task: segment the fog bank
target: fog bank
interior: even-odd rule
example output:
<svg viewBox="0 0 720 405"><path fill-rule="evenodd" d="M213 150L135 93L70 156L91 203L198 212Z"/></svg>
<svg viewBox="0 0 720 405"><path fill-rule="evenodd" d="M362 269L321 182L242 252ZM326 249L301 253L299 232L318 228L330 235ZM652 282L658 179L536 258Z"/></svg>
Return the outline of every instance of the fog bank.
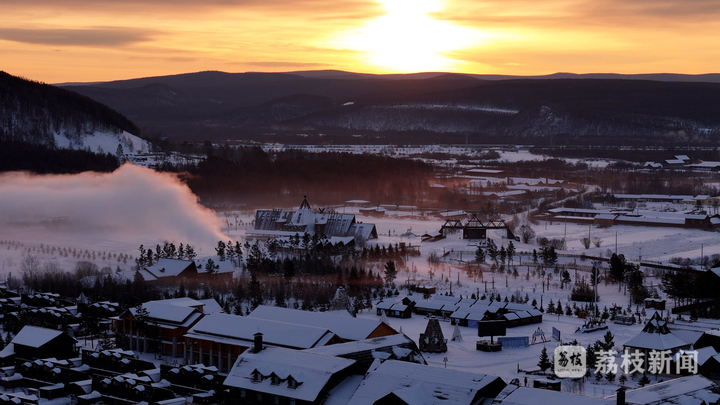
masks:
<svg viewBox="0 0 720 405"><path fill-rule="evenodd" d="M0 238L13 239L14 234L21 235L23 239L33 238L38 243L56 243L70 240L83 241L92 244L92 239L110 240L120 245L137 247L141 243L161 243L165 240L177 243L189 243L195 247L208 253L218 240L227 239L220 231L220 224L214 212L200 205L197 196L173 174L159 172L127 163L112 173L99 173L89 172L72 175L37 175L21 172L0 174Z"/></svg>

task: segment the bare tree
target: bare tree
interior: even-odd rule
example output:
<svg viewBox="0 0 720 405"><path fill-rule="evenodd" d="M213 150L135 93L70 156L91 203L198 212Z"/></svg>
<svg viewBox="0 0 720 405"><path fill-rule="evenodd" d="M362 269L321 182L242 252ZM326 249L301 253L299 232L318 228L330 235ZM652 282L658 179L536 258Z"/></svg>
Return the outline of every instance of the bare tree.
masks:
<svg viewBox="0 0 720 405"><path fill-rule="evenodd" d="M603 242L603 239L599 236L594 236L592 240L594 246L599 248Z"/></svg>
<svg viewBox="0 0 720 405"><path fill-rule="evenodd" d="M591 243L591 242L590 238L586 237L582 237L584 238L581 238L581 242L583 246L587 249L590 247Z"/></svg>
<svg viewBox="0 0 720 405"><path fill-rule="evenodd" d="M531 226L526 224L527 225L522 225L520 228L520 235L522 242L527 244L528 243L535 237L535 233Z"/></svg>
<svg viewBox="0 0 720 405"><path fill-rule="evenodd" d="M59 263L57 259L53 259L44 263L42 267L44 275L55 276L62 274L63 270Z"/></svg>
<svg viewBox="0 0 720 405"><path fill-rule="evenodd" d="M32 255L28 255L23 258L20 266L22 274L22 278L25 285L30 288L34 289L38 281L38 277L41 269L41 264L40 259L36 256Z"/></svg>

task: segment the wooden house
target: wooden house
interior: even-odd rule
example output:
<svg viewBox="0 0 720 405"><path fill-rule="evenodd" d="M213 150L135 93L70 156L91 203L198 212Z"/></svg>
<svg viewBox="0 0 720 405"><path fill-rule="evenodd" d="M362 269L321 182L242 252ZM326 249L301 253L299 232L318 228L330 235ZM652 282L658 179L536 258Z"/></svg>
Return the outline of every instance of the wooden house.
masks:
<svg viewBox="0 0 720 405"><path fill-rule="evenodd" d="M405 318L410 318L412 315L413 309L415 305L415 302L406 297L399 301L387 300L379 302L376 306L377 315L379 316L384 313L388 317Z"/></svg>
<svg viewBox="0 0 720 405"><path fill-rule="evenodd" d="M343 358L308 352L274 347L264 347L261 340L258 347L243 353L228 374L223 385L229 390L229 397L242 404L283 404L306 405L322 403L329 392L351 374L355 361Z"/></svg>
<svg viewBox="0 0 720 405"><path fill-rule="evenodd" d="M12 342L16 358L28 360L48 358L66 359L78 356L79 350L77 340L71 337L65 332L33 326L26 326L13 338Z"/></svg>
<svg viewBox="0 0 720 405"><path fill-rule="evenodd" d="M130 308L114 319L114 330L129 337L130 341L130 349L143 352L152 351L157 351L177 357L182 354L182 344L186 332L203 317L204 303L188 298L177 298L179 299L153 301L147 302L140 307ZM139 308L143 309L148 312L138 314Z"/></svg>
<svg viewBox="0 0 720 405"><path fill-rule="evenodd" d="M188 279L195 279L198 275L198 270L194 261L190 260L184 260L161 258L154 265L148 266L138 271L139 275L147 282L155 283L164 281L168 282L177 280Z"/></svg>

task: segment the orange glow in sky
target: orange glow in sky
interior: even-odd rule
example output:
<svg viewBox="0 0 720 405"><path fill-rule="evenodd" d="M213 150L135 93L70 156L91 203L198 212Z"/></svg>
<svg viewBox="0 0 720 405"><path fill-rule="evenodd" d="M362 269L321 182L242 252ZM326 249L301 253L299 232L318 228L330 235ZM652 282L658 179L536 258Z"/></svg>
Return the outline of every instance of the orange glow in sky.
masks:
<svg viewBox="0 0 720 405"><path fill-rule="evenodd" d="M545 0L345 0L117 0L112 2L72 0L0 0L0 71L50 83L100 81L210 70L233 72L337 69L356 72L383 73L442 71L485 74L538 75L557 72L672 73L695 74L717 72L720 61L720 2L704 0Z"/></svg>

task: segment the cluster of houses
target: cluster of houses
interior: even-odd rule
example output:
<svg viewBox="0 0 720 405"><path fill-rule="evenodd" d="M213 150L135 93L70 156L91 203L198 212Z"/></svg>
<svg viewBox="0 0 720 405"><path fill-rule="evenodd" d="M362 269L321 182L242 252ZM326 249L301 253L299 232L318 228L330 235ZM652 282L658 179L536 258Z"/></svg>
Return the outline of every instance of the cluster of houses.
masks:
<svg viewBox="0 0 720 405"><path fill-rule="evenodd" d="M547 210L552 220L591 224L598 226L607 227L615 225L648 226L674 227L713 230L720 228L720 214L710 215L706 213L692 210L685 212L663 212L643 210L572 208L563 207Z"/></svg>
<svg viewBox="0 0 720 405"><path fill-rule="evenodd" d="M503 321L506 328L511 328L524 325L542 323L543 313L533 306L524 304L507 302L491 301L466 297L460 298L451 296L435 295L430 299L417 301L413 301L406 297L399 299L385 299L376 304L376 311L378 316L384 315L388 317L405 318L410 318L413 313L423 316L432 316L450 320L452 325L456 325L468 327L477 328L479 322L488 321Z"/></svg>
<svg viewBox="0 0 720 405"><path fill-rule="evenodd" d="M649 169L662 169L681 170L704 171L711 171L715 172L720 170L720 162L716 161L704 161L696 163L691 163L692 161L688 155L676 155L671 158L660 162L649 161L644 163L643 167Z"/></svg>
<svg viewBox="0 0 720 405"><path fill-rule="evenodd" d="M611 404L624 403L665 403L703 398L711 404L720 400L719 387L707 378L718 378L720 334L715 331L700 333L691 344L686 339L692 331L672 328L660 316L654 316L639 336L625 345L640 350L671 350L676 353L693 345L701 355L700 374L664 382L661 391L657 385L623 392L611 397L593 398L508 384L498 376L429 366L415 342L381 320L359 319L343 313L312 312L261 305L247 316L225 314L216 301L178 298L146 302L141 307L122 310L112 302L84 303L69 312L87 311L102 325L107 324L117 335L126 337L129 348L120 349L99 346L89 349L72 336L72 328L61 330L25 325L0 353L3 364L0 384L6 391L0 395L0 403L33 404L64 397L72 397L80 404L112 403L117 404L245 403L250 404L535 404L546 400ZM473 326L475 322L504 320L506 327L543 320L526 305L437 296L417 304L407 298L396 301L418 314L448 317L458 325ZM40 294L26 297L26 302L58 306L61 297ZM381 303L379 313L392 316L392 306L386 309ZM141 353L158 350L153 359Z"/></svg>

